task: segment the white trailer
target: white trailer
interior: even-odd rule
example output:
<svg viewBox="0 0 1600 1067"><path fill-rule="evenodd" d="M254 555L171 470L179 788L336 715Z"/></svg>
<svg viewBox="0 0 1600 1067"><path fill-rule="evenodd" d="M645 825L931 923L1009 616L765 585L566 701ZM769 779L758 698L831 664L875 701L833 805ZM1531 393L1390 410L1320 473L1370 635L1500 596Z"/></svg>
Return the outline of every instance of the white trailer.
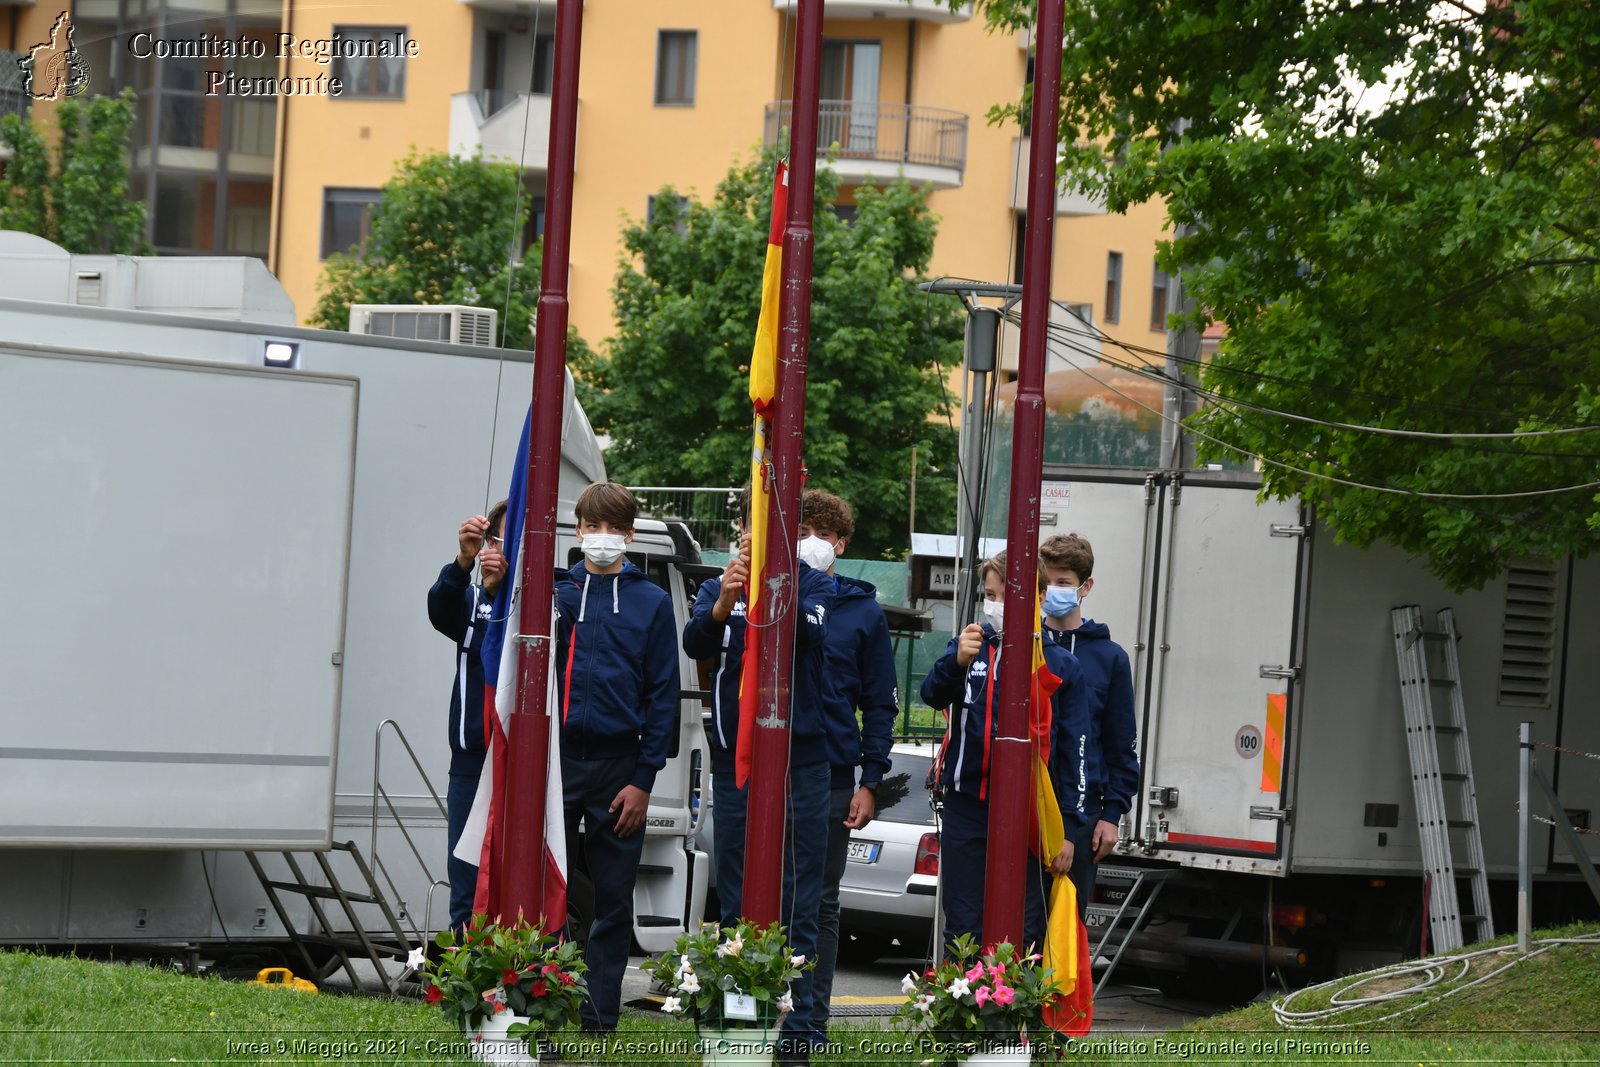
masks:
<svg viewBox="0 0 1600 1067"><path fill-rule="evenodd" d="M1249 959L1259 980L1264 952L1240 953L1239 946L1295 946L1323 969L1419 947L1422 867L1390 611L1398 605L1420 604L1430 622L1440 608L1454 608L1481 829L1501 929L1511 921L1517 844L1518 722L1531 719L1536 739L1586 753L1600 752L1600 718L1592 711L1600 673L1600 558L1520 561L1475 592L1455 594L1392 546L1361 551L1338 542L1294 501L1257 502L1256 481L1241 475L1046 467L1043 533L1078 532L1095 546L1094 587L1084 613L1107 624L1134 664L1142 780L1114 865L1181 870L1157 898L1155 938L1190 937L1185 949L1227 960ZM1534 823L1535 907L1554 918L1586 894L1559 839L1547 825ZM1582 824L1600 805L1600 777L1592 760L1548 750L1537 753L1570 813ZM1215 987L1212 964L1149 950L1137 955L1142 962L1185 969Z"/></svg>
<svg viewBox="0 0 1600 1067"><path fill-rule="evenodd" d="M423 776L442 798L449 759L445 730L455 651L426 621L424 594L454 550L458 523L505 494L531 386L530 353L30 301L0 299L0 539L12 563L0 585L0 944L155 942L194 946L278 941L316 926L319 907L340 939L364 923L389 949L446 925L445 818ZM639 943L658 951L702 911L708 863L693 847L705 746L698 699L686 693L681 730L653 794L636 904ZM695 546L683 531L643 521L629 556L672 594L679 626L687 620ZM605 477L599 447L568 382L560 477L561 561L572 557L571 503L585 484ZM383 915L324 892L337 880L357 896L382 896ZM257 857L268 880L314 887L271 898L251 867Z"/></svg>

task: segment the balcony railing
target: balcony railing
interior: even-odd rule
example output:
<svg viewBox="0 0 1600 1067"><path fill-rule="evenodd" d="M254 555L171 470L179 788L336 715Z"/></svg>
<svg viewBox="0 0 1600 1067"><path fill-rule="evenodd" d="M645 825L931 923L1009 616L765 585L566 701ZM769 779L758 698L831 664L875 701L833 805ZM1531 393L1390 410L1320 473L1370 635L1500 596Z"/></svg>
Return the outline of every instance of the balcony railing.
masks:
<svg viewBox="0 0 1600 1067"><path fill-rule="evenodd" d="M961 112L903 104L824 100L819 105L817 145L819 157L830 154L839 161L865 161L954 171L957 185L965 165L968 116ZM766 105L764 137L767 144L776 143L782 131L792 127L792 101L784 100Z"/></svg>
<svg viewBox="0 0 1600 1067"><path fill-rule="evenodd" d="M31 102L30 96L19 87L12 87L0 86L0 116L17 115L25 118L29 115ZM4 61L5 53L0 51L0 62Z"/></svg>
<svg viewBox="0 0 1600 1067"><path fill-rule="evenodd" d="M541 171L547 168L551 97L546 94L481 89L454 94L451 103L449 136L452 154L468 156L481 151L483 155L520 163L524 170Z"/></svg>

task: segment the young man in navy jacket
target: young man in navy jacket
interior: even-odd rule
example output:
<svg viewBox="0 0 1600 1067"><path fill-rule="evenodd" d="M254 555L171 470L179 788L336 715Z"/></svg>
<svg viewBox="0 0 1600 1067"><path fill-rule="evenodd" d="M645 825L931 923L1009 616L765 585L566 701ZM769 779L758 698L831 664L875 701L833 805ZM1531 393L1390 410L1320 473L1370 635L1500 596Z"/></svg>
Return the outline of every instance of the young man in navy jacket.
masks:
<svg viewBox="0 0 1600 1067"><path fill-rule="evenodd" d="M477 878L477 866L455 858L454 851L473 802L485 758L487 741L484 719L484 672L479 654L496 591L507 570L502 545L497 543L502 534L506 502L502 500L486 516L476 515L464 521L458 531L458 556L443 567L427 596L428 616L435 630L457 643L456 664L449 709L449 740L451 756L447 794L447 871L450 883L449 922L453 929L463 929L470 920ZM481 583L471 582L474 563L481 565Z"/></svg>
<svg viewBox="0 0 1600 1067"><path fill-rule="evenodd" d="M1071 874L1082 915L1094 889L1096 865L1117 845L1119 820L1129 809L1140 778L1131 671L1126 651L1110 638L1108 626L1082 617L1082 601L1092 589L1094 557L1089 541L1076 534L1050 536L1040 547L1040 559L1047 583L1043 607L1044 636L1072 652L1082 666L1088 686L1091 728L1087 757L1087 825L1078 842Z"/></svg>
<svg viewBox="0 0 1600 1067"><path fill-rule="evenodd" d="M981 565L986 622L967 625L925 677L920 692L928 706L953 709L939 763L944 795L940 861L946 949L962 934L970 934L981 943L988 830L989 755L999 727L1001 627L1006 566L1004 551ZM1052 698L1052 730L1049 769L1065 824L1066 838L1061 852L1047 865L1051 873L1068 874L1072 864L1075 842L1086 826L1084 757L1089 729L1087 688L1081 667L1066 649L1047 641L1042 644L1046 667L1062 681ZM1030 851L1027 858L1024 943L1040 947L1045 931L1046 866ZM1031 656L1019 665L1004 664L1004 670L1031 670Z"/></svg>
<svg viewBox="0 0 1600 1067"><path fill-rule="evenodd" d="M815 1043L825 1041L839 939L840 884L846 867L850 831L864 828L875 816L878 785L890 769L894 722L899 706L893 650L886 618L871 584L834 573L834 560L843 553L854 529L853 510L844 499L819 489L807 489L803 496L800 552L802 561L829 574L835 584L835 600L825 643L826 680L825 727L831 778L823 889L820 902L817 965L813 980L814 1005L812 1023Z"/></svg>
<svg viewBox="0 0 1600 1067"><path fill-rule="evenodd" d="M834 600L833 582L825 573L800 562L797 569L799 593L791 693L789 783L784 849L784 897L781 915L793 951L811 960L817 948L817 920L823 875L822 842L826 840L830 773L823 722L824 645ZM713 663L713 723L710 731L716 884L722 926L736 924L742 913L748 789L736 786L735 767L743 654L747 635L745 590L751 561L748 532L740 541L740 554L727 565L722 576L701 583L691 617L683 632L683 649L692 658ZM808 1062L811 1034L813 970L806 970L791 990L793 1008L785 1018L781 1058L784 1063Z"/></svg>
<svg viewBox="0 0 1600 1067"><path fill-rule="evenodd" d="M656 775L665 765L678 718L679 677L673 614L668 594L624 558L625 547L633 538L637 503L627 488L610 482L590 485L576 501L577 537L584 557L557 586L557 661L561 724L561 754L569 872L577 868L578 827L585 826L581 846L593 884L594 914L586 949L590 997L580 1009L584 1030L611 1031L618 1022L621 986L632 938L634 886L643 845L646 814Z"/></svg>

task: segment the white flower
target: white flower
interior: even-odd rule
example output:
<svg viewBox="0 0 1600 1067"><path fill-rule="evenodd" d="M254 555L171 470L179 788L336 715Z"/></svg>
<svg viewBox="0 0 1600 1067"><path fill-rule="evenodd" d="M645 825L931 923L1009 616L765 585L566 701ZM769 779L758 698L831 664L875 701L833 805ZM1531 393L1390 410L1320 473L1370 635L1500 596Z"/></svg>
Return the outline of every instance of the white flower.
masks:
<svg viewBox="0 0 1600 1067"><path fill-rule="evenodd" d="M776 1003L780 1012L788 1012L793 1010L792 992L786 989L779 997Z"/></svg>
<svg viewBox="0 0 1600 1067"><path fill-rule="evenodd" d="M970 985L969 981L965 976L955 978L947 988L947 992L953 997L959 998L970 993Z"/></svg>
<svg viewBox="0 0 1600 1067"><path fill-rule="evenodd" d="M916 977L909 972L903 977L901 985L903 994L910 995L915 992L917 985Z"/></svg>
<svg viewBox="0 0 1600 1067"><path fill-rule="evenodd" d="M692 971L688 971L682 977L677 987L678 991L689 993L695 993L701 989L697 976Z"/></svg>
<svg viewBox="0 0 1600 1067"><path fill-rule="evenodd" d="M683 1010L680 998L668 996L664 1000L661 1009L662 1012L669 1013L677 1013Z"/></svg>
<svg viewBox="0 0 1600 1067"><path fill-rule="evenodd" d="M789 961L791 966L798 967L803 966L806 961L805 955L800 954L791 956Z"/></svg>
<svg viewBox="0 0 1600 1067"><path fill-rule="evenodd" d="M741 956L743 945L742 938L735 937L717 947L717 952L719 956Z"/></svg>
<svg viewBox="0 0 1600 1067"><path fill-rule="evenodd" d="M927 994L919 995L914 1004L915 1008L920 1011L926 1013L930 1012L935 998L931 995Z"/></svg>
<svg viewBox="0 0 1600 1067"><path fill-rule="evenodd" d="M410 949L407 959L407 967L414 971L420 970L425 964L426 958L424 949L420 946Z"/></svg>

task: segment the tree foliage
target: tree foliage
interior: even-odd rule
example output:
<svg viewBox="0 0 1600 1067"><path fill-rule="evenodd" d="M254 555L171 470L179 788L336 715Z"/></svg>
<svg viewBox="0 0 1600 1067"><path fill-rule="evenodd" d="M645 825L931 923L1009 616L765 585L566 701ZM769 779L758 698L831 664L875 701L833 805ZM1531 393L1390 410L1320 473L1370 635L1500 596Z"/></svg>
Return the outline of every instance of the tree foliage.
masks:
<svg viewBox="0 0 1600 1067"><path fill-rule="evenodd" d="M520 176L513 164L435 153L409 156L399 162L373 213L366 248L329 255L321 282L322 292L309 321L326 329L348 330L350 304L457 304L498 309L505 348L532 349L532 322L540 284L539 245L514 258L512 252L520 247L529 208L529 197L519 194ZM584 342L569 330L569 358L584 352Z"/></svg>
<svg viewBox="0 0 1600 1067"><path fill-rule="evenodd" d="M960 355L963 319L953 299L922 294L915 285L929 261L937 228L924 193L904 184L858 190L854 221L842 221L834 210L837 180L824 170L817 179L812 303L804 450L810 485L836 492L854 505L858 520L851 555L876 556L906 548L911 489L915 478L917 522L921 528L946 529L953 521L955 436L945 418L944 377ZM619 329L606 356L583 365L583 401L595 426L614 438L606 459L612 476L636 484L742 485L749 475L752 414L747 388L770 218L774 158L770 156L731 170L708 203L681 198L669 187L656 196L651 219L626 225L623 236L626 254L613 289Z"/></svg>
<svg viewBox="0 0 1600 1067"><path fill-rule="evenodd" d="M1113 211L1161 197L1180 235L1162 248L1165 266L1185 265L1186 287L1201 308L1194 322L1226 322L1229 333L1201 380L1215 402L1193 420L1204 453L1261 456L1265 495L1301 494L1340 537L1361 547L1382 539L1427 557L1432 570L1457 588L1479 587L1516 555L1592 551L1600 523L1600 433L1479 439L1389 435L1327 426L1326 422L1451 434L1521 433L1594 425L1600 369L1600 7L1563 0L1490 0L1480 4L1411 0L1378 4L1345 0L1066 0L1061 117L1066 173L1081 189L1102 193ZM1032 0L983 0L990 24L1018 27L1031 19Z"/></svg>
<svg viewBox="0 0 1600 1067"><path fill-rule="evenodd" d="M150 251L143 237L146 214L145 203L129 199L128 140L135 118L134 92L126 90L119 96L97 96L84 101L67 96L54 107L58 136L53 147L37 121L30 122L15 114L0 118L0 139L13 154L0 178L0 228L35 233L56 243L69 252L139 254Z"/></svg>

